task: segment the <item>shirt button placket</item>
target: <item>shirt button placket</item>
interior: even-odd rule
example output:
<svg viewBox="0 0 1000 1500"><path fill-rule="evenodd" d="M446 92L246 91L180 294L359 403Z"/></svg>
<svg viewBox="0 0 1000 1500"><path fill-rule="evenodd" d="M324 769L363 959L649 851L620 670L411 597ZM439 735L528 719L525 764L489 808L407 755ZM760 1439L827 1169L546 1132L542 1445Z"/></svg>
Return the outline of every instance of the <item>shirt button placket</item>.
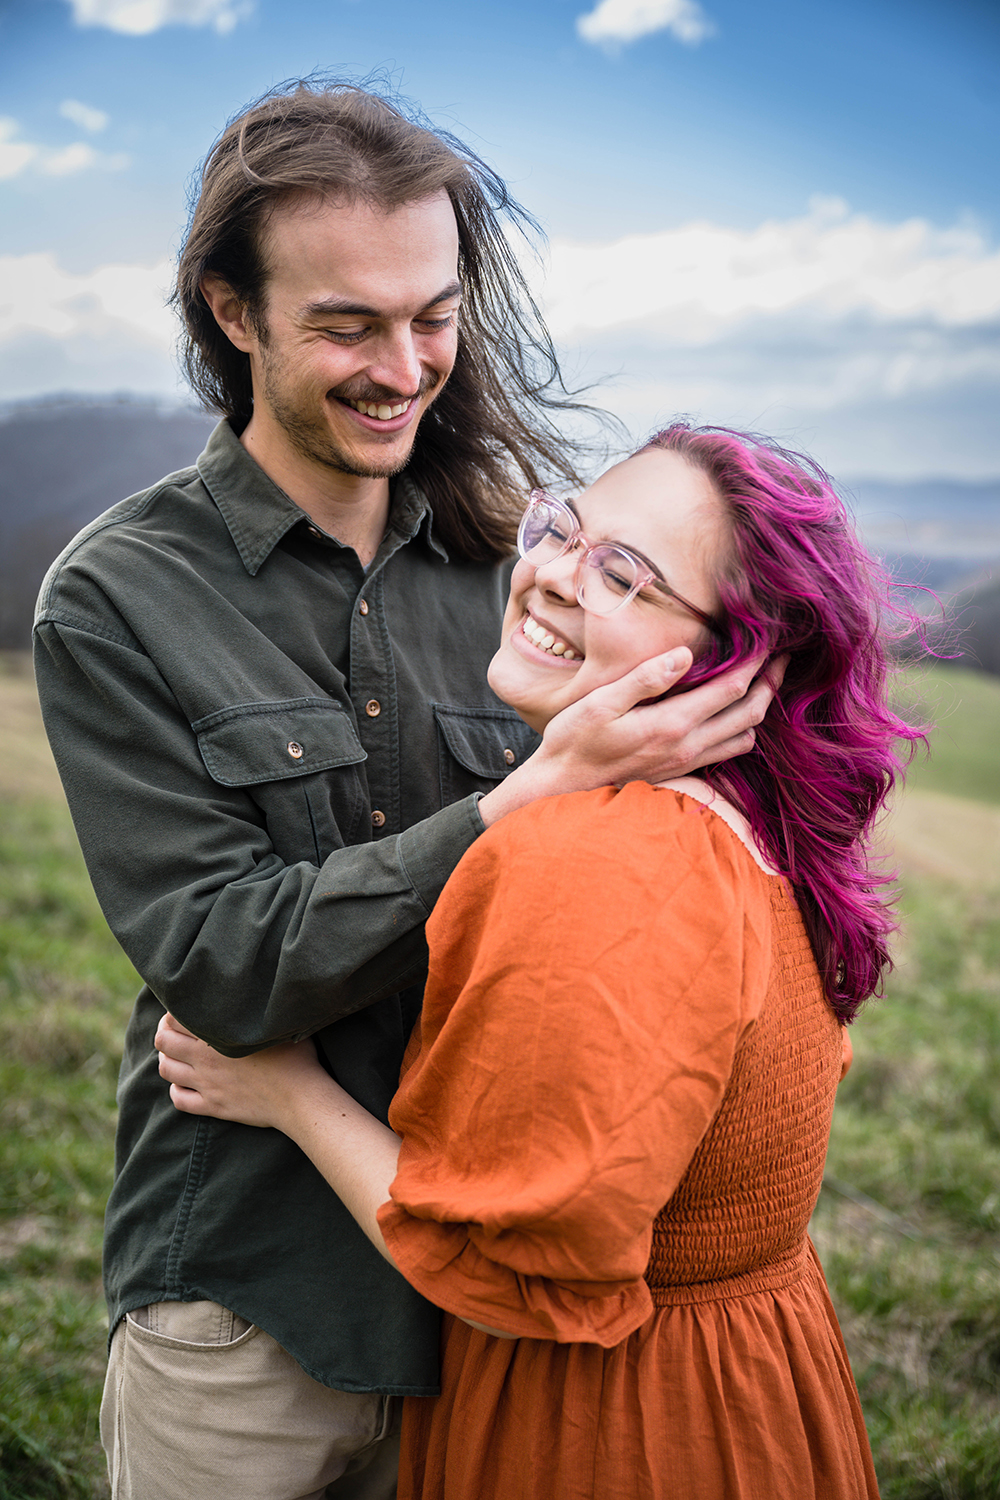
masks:
<svg viewBox="0 0 1000 1500"><path fill-rule="evenodd" d="M399 816L398 801L399 791L393 780L394 755L392 738L395 733L392 665L386 659L385 633L381 602L382 578L381 574L365 579L366 596L357 600L352 631L351 676L352 693L357 709L362 743L368 754L367 773L372 810L370 816L373 831L396 828Z"/></svg>

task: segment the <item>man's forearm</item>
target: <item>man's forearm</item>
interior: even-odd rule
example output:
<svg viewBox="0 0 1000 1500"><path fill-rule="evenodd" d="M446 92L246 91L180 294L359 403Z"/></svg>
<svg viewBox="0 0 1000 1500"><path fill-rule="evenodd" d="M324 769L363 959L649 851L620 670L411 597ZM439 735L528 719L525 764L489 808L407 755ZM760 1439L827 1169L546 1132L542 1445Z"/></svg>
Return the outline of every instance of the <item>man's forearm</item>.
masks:
<svg viewBox="0 0 1000 1500"><path fill-rule="evenodd" d="M109 924L135 966L162 1003L219 1049L239 1053L315 1030L420 979L424 961L423 924L449 873L484 826L471 796L395 837L334 849L322 864L280 858L253 788L212 781L199 753L196 739L150 659L113 641L48 625L40 632L35 665L46 723L91 876ZM308 833L308 806L299 787L298 793Z"/></svg>

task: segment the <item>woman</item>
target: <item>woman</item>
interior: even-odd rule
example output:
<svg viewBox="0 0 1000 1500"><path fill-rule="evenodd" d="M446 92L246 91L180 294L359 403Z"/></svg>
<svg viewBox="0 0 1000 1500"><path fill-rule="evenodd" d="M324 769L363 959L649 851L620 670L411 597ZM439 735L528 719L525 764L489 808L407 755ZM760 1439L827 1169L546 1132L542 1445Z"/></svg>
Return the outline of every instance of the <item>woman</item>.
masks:
<svg viewBox="0 0 1000 1500"><path fill-rule="evenodd" d="M426 927L431 959L421 1025L411 1042L388 1131L325 1074L308 1044L229 1062L165 1022L156 1041L177 1108L285 1130L311 1156L381 1251L444 1313L442 1397L405 1404L400 1496L442 1499L651 1500L733 1497L842 1500L878 1495L856 1389L807 1225L819 1191L836 1086L851 1057L844 1026L881 981L892 922L866 858L866 839L898 769L893 742L919 738L888 710L874 573L824 475L759 440L676 424L568 505L536 493L523 521L502 642L489 672L494 690L537 730L586 692L665 649L691 653L690 682L757 652L789 655L783 685L749 755L698 777L558 797L511 815L480 838L455 871Z"/></svg>

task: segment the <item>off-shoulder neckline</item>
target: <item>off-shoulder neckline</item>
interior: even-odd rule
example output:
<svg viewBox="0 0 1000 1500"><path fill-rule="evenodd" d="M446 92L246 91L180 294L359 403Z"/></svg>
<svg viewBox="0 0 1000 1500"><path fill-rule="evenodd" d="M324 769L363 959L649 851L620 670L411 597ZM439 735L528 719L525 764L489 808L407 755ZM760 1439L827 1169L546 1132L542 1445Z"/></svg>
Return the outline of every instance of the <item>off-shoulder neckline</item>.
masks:
<svg viewBox="0 0 1000 1500"><path fill-rule="evenodd" d="M705 790L709 793L709 800L704 799L688 789L670 782L650 786L653 792L672 792L676 796L684 798L710 814L727 828L730 833L745 850L759 871L768 878L788 886L785 876L768 862L752 840L749 828L741 814L720 794L705 786ZM730 811L738 822L731 821L720 809L719 804ZM695 779L686 777L675 779L687 781Z"/></svg>

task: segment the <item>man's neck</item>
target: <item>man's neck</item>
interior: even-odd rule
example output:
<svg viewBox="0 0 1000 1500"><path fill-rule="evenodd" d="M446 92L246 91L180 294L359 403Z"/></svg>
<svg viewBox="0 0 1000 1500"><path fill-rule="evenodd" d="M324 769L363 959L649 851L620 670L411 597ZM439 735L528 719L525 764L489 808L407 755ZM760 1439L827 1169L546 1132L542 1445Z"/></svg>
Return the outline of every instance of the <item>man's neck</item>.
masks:
<svg viewBox="0 0 1000 1500"><path fill-rule="evenodd" d="M270 442L252 420L239 439L261 469L306 513L316 526L342 544L355 550L363 566L367 567L374 558L386 529L389 507L389 479L369 478L345 473L314 463L284 442Z"/></svg>

